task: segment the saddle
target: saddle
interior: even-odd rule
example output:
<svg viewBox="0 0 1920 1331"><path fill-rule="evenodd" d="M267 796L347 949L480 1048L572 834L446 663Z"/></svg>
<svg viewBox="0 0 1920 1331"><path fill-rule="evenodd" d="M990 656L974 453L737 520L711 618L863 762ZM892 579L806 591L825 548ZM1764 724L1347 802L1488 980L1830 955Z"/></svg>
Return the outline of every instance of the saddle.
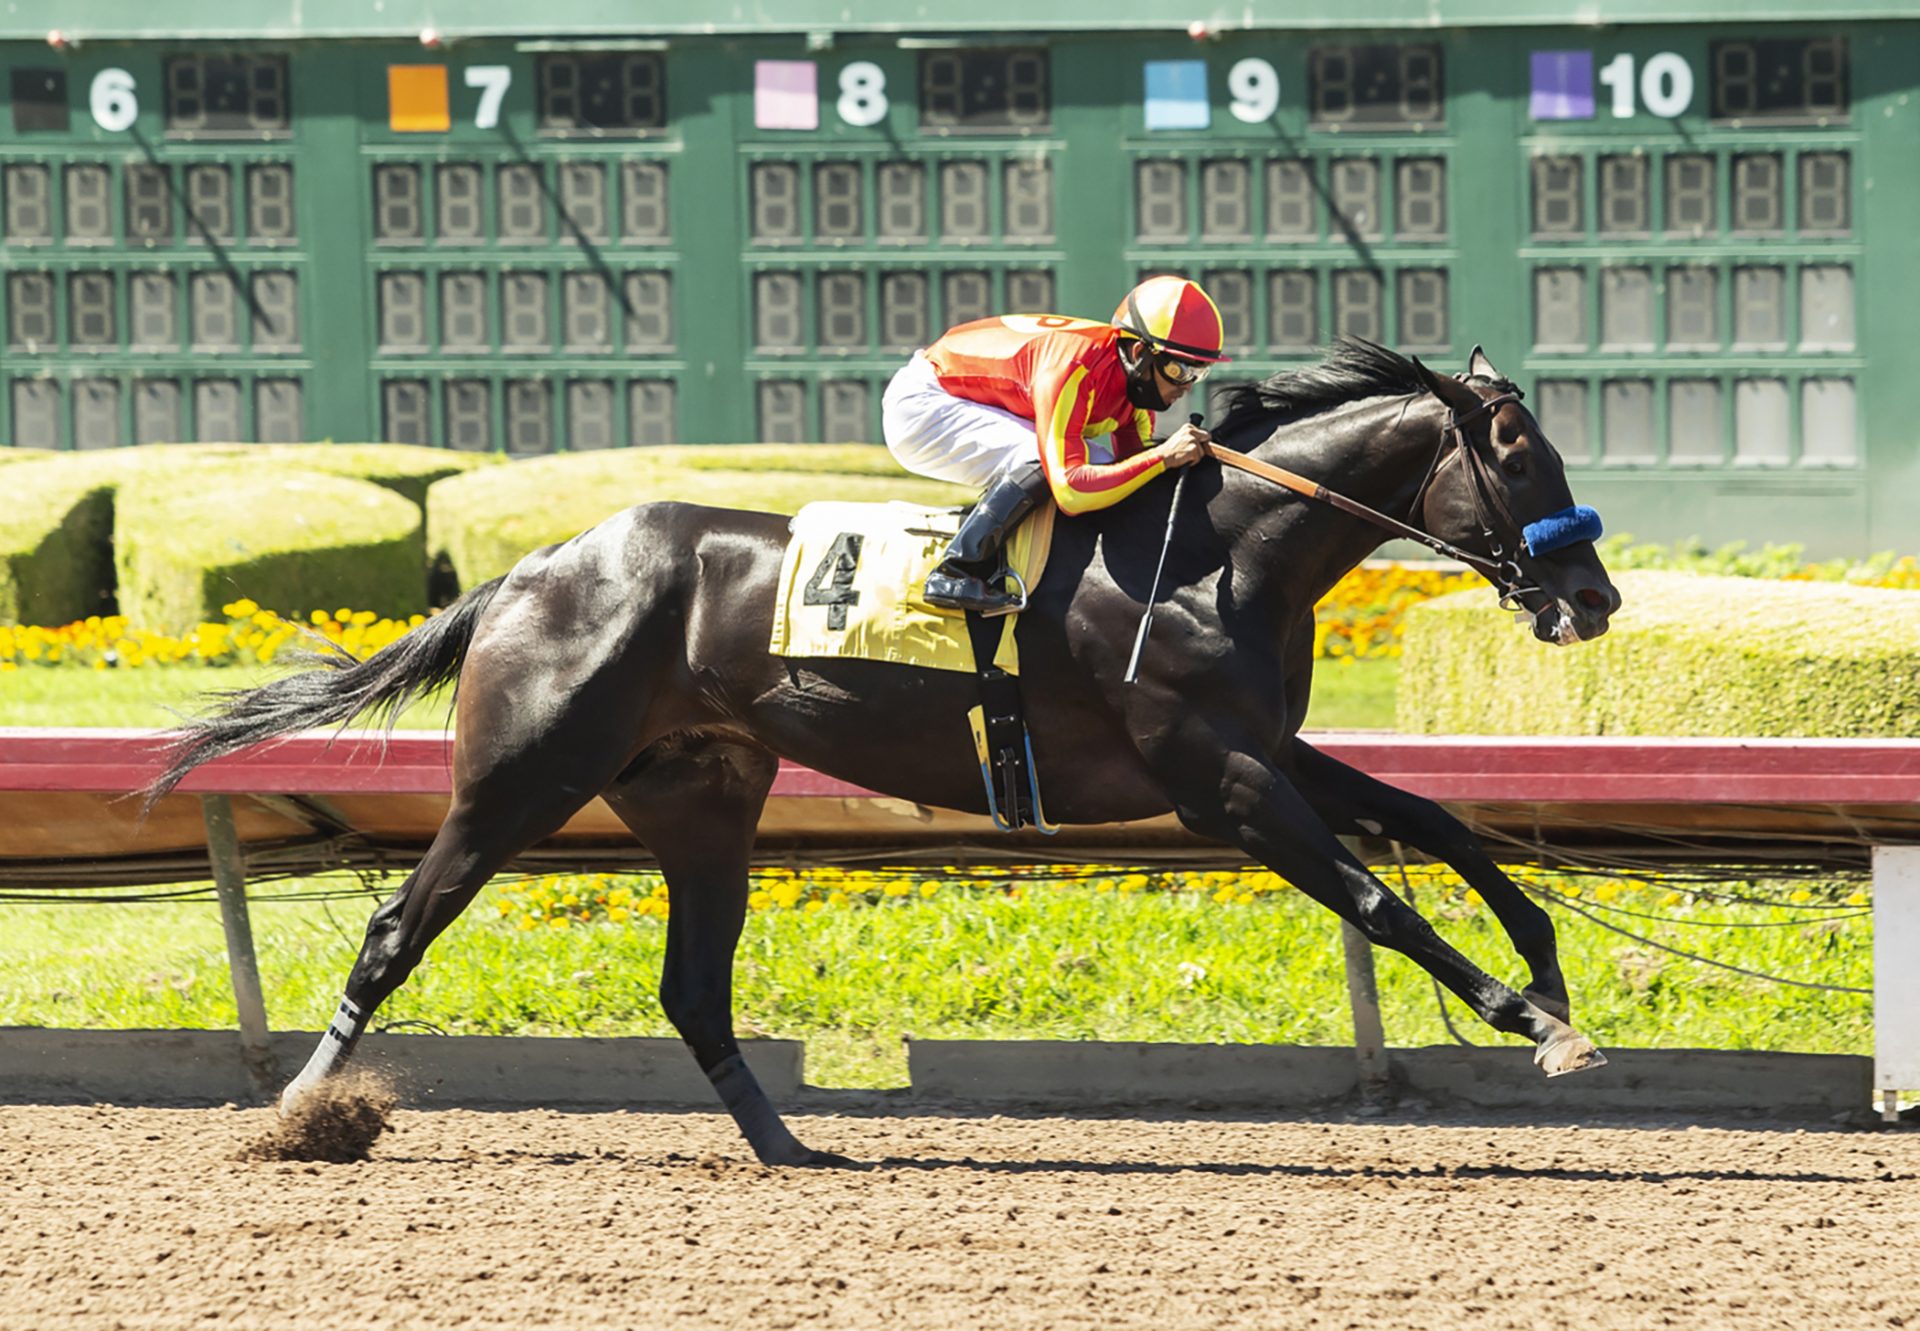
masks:
<svg viewBox="0 0 1920 1331"><path fill-rule="evenodd" d="M769 649L775 656L796 659L861 659L972 673L979 679L981 702L967 715L994 825L1009 832L1031 824L1049 835L1057 829L1045 820L1018 688L1017 614L987 619L927 604L921 597L927 576L941 560L960 523L961 510L898 503L868 504L829 501L807 505L792 520L777 587ZM1049 553L1056 509L1044 504L1017 528L1004 550L1009 572L1027 588L1038 585Z"/></svg>

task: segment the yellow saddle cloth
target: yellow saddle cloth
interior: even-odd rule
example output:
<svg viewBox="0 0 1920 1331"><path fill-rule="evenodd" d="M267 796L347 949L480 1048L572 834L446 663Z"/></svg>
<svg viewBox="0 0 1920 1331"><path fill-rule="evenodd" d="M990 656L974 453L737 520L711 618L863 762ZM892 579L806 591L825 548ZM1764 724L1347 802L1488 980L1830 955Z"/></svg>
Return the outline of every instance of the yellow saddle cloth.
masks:
<svg viewBox="0 0 1920 1331"><path fill-rule="evenodd" d="M823 502L807 505L789 524L792 534L782 565L770 644L773 655L796 658L856 658L970 672L976 667L963 613L931 606L920 599L927 576L939 562L960 521L960 511L895 502L879 504ZM1017 528L1007 547L1009 565L1030 590L1037 585L1047 559L1056 509L1045 503ZM1019 673L1013 628L1017 615L1005 615L994 662L1010 674Z"/></svg>

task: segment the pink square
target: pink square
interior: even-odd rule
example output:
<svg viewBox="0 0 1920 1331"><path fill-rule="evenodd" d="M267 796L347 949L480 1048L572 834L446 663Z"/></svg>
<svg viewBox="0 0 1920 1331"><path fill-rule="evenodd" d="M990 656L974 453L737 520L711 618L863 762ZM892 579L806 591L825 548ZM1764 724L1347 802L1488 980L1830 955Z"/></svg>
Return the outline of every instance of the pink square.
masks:
<svg viewBox="0 0 1920 1331"><path fill-rule="evenodd" d="M756 128L783 130L816 130L819 125L816 64L811 61L755 61L755 84L754 115Z"/></svg>

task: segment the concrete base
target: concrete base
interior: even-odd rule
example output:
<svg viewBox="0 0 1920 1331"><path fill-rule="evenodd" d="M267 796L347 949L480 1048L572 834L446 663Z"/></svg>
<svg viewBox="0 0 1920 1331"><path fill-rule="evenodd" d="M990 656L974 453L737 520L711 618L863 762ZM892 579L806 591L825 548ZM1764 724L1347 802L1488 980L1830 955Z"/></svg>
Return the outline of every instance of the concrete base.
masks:
<svg viewBox="0 0 1920 1331"><path fill-rule="evenodd" d="M1241 1045L1176 1045L1076 1042L910 1041L909 1062L914 1095L930 1099L1077 1108L1180 1107L1296 1108L1352 1095L1359 1085L1355 1054L1348 1048ZM1563 1112L1712 1113L1755 1112L1778 1118L1825 1120L1840 1114L1865 1112L1871 1105L1871 1060L1864 1057L1705 1050L1610 1050L1607 1068L1549 1080L1534 1065L1526 1047L1438 1047L1388 1050L1394 1094L1433 1097L1498 1109L1539 1109Z"/></svg>
<svg viewBox="0 0 1920 1331"><path fill-rule="evenodd" d="M1066 1111L1193 1107L1292 1109L1338 1100L1359 1089L1354 1052L1343 1047L1023 1041L908 1041L911 1099L949 1104L1040 1106ZM1873 1063L1866 1057L1697 1050L1610 1050L1607 1068L1550 1080L1534 1067L1526 1047L1389 1049L1394 1093L1503 1110L1540 1110L1555 1113L1759 1113L1771 1118L1817 1120L1870 1111ZM390 1071L409 1107L716 1108L717 1099L682 1044L672 1039L393 1035L366 1036L355 1065ZM0 1027L0 1103L222 1104L259 1102L241 1057L238 1034L218 1031L87 1031ZM791 1104L804 1093L802 1042L758 1039L742 1045L754 1071L776 1103ZM318 1035L276 1033L272 1047L283 1082L305 1062Z"/></svg>
<svg viewBox="0 0 1920 1331"><path fill-rule="evenodd" d="M479 1036L367 1035L356 1052L355 1065L393 1073L403 1104L423 1108L440 1106L717 1107L718 1099L683 1044L676 1039L484 1037ZM261 1098L251 1086L235 1033L197 1030L95 1031L0 1027L0 1102L183 1104L251 1103ZM745 1056L768 1093L778 1101L795 1095L802 1086L804 1045L796 1041L743 1041ZM317 1033L275 1033L271 1046L284 1082L302 1066L319 1039Z"/></svg>
<svg viewBox="0 0 1920 1331"><path fill-rule="evenodd" d="M1227 1107L1309 1105L1345 1096L1357 1086L1356 1059L1352 1048L1264 1045L1203 1045L1117 1042L908 1040L908 1060L913 1095L936 1100L1076 1107L1187 1106L1196 1101Z"/></svg>

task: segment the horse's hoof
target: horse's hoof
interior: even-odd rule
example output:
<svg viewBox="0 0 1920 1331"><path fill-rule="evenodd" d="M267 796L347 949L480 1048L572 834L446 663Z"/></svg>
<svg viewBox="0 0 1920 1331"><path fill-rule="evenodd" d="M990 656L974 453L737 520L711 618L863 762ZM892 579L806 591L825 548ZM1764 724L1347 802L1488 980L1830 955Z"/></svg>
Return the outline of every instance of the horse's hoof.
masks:
<svg viewBox="0 0 1920 1331"><path fill-rule="evenodd" d="M1536 1050L1534 1061L1550 1078L1606 1066L1607 1060L1603 1053L1585 1037L1568 1028L1542 1042Z"/></svg>

